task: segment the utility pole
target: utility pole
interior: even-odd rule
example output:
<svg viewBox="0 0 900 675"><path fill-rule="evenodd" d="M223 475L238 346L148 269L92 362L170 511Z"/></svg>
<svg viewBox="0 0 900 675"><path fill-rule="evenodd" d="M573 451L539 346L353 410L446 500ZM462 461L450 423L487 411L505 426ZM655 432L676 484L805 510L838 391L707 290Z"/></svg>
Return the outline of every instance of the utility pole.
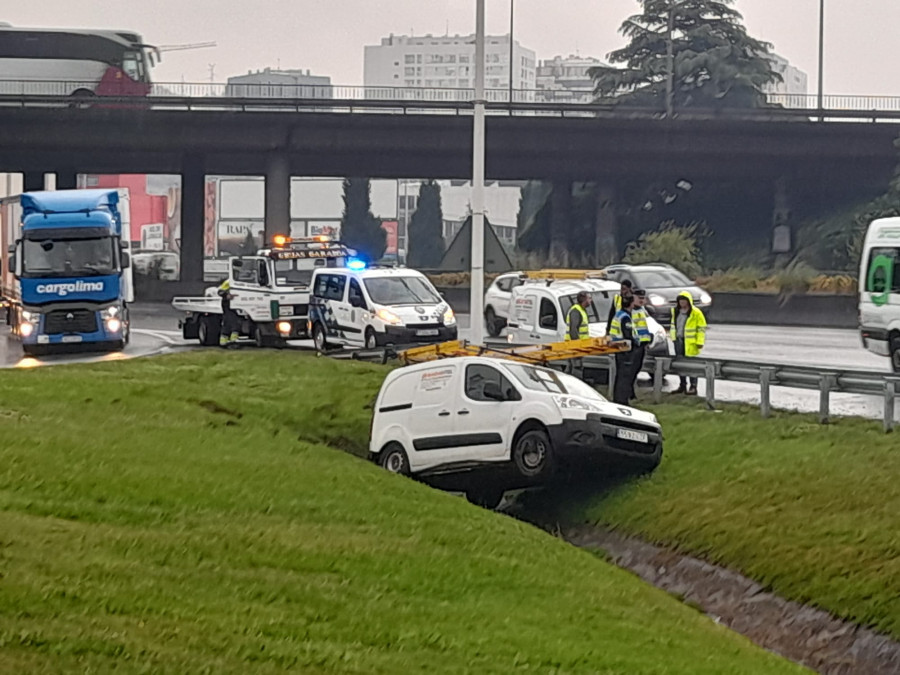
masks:
<svg viewBox="0 0 900 675"><path fill-rule="evenodd" d="M515 0L510 0L510 21L509 38L510 42L509 47L509 103L513 104L514 72L515 69L514 64L514 13Z"/></svg>
<svg viewBox="0 0 900 675"><path fill-rule="evenodd" d="M671 119L674 114L674 48L673 44L674 22L674 11L678 3L673 1L669 5L668 9L666 46L667 64L666 95L666 118Z"/></svg>
<svg viewBox="0 0 900 675"><path fill-rule="evenodd" d="M825 0L820 0L819 13L818 59L818 80L817 103L817 107L820 112L823 109L824 89L823 79L824 75L824 6Z"/></svg>
<svg viewBox="0 0 900 675"><path fill-rule="evenodd" d="M485 0L476 0L475 87L473 138L472 218L470 264L470 322L471 342L475 344L484 344L484 335L483 289L484 285L484 213L485 209L484 180L485 148Z"/></svg>

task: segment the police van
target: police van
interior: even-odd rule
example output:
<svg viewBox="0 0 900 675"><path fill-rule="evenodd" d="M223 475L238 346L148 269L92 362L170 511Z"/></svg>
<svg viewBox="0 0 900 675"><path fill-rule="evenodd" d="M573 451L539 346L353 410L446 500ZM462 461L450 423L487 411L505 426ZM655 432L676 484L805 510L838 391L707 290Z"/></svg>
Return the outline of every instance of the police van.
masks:
<svg viewBox="0 0 900 675"><path fill-rule="evenodd" d="M366 267L361 261L352 260L344 269L318 269L313 275L309 314L309 331L318 350L322 353L331 347L344 347L374 349L388 345L403 345L444 342L457 339L458 329L454 312L424 274L415 270L403 268Z"/></svg>
<svg viewBox="0 0 900 675"><path fill-rule="evenodd" d="M862 343L866 349L882 356L890 357L893 371L900 374L900 218L895 217L875 220L870 225L864 242L859 279L859 326Z"/></svg>
<svg viewBox="0 0 900 675"><path fill-rule="evenodd" d="M506 491L548 482L562 466L588 463L603 471L614 458L626 458L649 472L659 464L663 449L662 429L654 414L611 402L577 378L546 368L494 357L464 356L414 364L389 372L376 399L370 444L370 457L390 472L418 476L438 487L454 488L446 483L447 475L459 478L457 485L472 502L494 509Z"/></svg>

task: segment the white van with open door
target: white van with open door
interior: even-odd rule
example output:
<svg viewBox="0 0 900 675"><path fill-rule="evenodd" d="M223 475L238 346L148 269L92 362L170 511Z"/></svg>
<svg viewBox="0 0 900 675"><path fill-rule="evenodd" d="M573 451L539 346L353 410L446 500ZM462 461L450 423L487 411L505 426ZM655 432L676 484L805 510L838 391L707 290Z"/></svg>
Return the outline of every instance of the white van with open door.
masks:
<svg viewBox="0 0 900 675"><path fill-rule="evenodd" d="M875 220L870 225L864 242L859 277L859 326L863 347L877 354L890 357L893 371L900 374L900 216Z"/></svg>

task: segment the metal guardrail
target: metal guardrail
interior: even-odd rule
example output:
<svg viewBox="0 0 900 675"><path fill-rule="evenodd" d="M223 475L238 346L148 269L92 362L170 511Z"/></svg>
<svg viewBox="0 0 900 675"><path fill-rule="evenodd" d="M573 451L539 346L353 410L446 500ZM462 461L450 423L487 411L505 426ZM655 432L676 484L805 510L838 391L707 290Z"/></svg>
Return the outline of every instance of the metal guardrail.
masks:
<svg viewBox="0 0 900 675"><path fill-rule="evenodd" d="M760 412L765 419L771 415L771 390L772 386L819 391L818 419L822 425L830 422L830 402L832 393L867 395L883 397L883 427L885 432L891 432L895 425L896 398L900 392L900 376L873 372L764 363L700 358L646 357L643 370L652 376L654 402L661 403L664 378L668 374L703 379L706 385L705 402L711 410L715 405L715 385L717 381L739 382L760 385ZM583 359L583 366L590 369L605 370L609 373L609 391L611 397L616 371L615 359L608 357L592 357Z"/></svg>
<svg viewBox="0 0 900 675"><path fill-rule="evenodd" d="M0 105L26 107L62 106L79 108L94 105L108 107L196 110L205 109L234 110L361 112L367 111L430 114L471 114L474 90L462 88L428 88L318 85L187 83L154 83L148 96L95 96L89 93L95 84L78 81L6 80L0 78ZM768 107L752 109L681 109L675 114L680 119L720 117L725 118L776 119L791 116L811 121L888 120L900 119L900 96L825 96L823 108L818 110L816 96L801 95L767 94ZM599 100L588 90L513 90L511 100L509 89L487 89L485 96L488 113L515 116L600 116L665 118L663 110L622 106L609 99Z"/></svg>

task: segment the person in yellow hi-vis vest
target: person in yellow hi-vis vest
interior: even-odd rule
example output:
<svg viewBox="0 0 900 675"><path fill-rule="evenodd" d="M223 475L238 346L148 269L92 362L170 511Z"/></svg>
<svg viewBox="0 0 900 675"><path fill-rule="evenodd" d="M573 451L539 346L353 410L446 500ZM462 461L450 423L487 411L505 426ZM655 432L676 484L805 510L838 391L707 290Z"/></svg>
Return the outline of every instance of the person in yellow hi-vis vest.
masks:
<svg viewBox="0 0 900 675"><path fill-rule="evenodd" d="M674 341L676 357L698 357L705 343L707 321L702 311L694 306L690 292L682 291L677 297L677 306L672 309L670 332L670 338ZM675 393L697 394L697 378L680 376L680 385Z"/></svg>
<svg viewBox="0 0 900 675"><path fill-rule="evenodd" d="M218 294L221 298L221 305L223 313L220 331L219 343L220 347L231 348L237 347L239 322L239 318L237 314L231 307L231 301L234 297L230 290L230 281L226 279L218 288Z"/></svg>
<svg viewBox="0 0 900 675"><path fill-rule="evenodd" d="M606 330L607 334L610 332L613 320L615 316L622 308L622 300L624 297L633 295L633 283L628 279L623 279L620 284L620 292L614 297L608 314Z"/></svg>
<svg viewBox="0 0 900 675"><path fill-rule="evenodd" d="M565 340L573 340L586 339L590 337L589 330L589 318L586 310L592 304L592 298L590 293L586 291L580 291L576 297L576 302L570 309L567 316L567 328L565 336Z"/></svg>

